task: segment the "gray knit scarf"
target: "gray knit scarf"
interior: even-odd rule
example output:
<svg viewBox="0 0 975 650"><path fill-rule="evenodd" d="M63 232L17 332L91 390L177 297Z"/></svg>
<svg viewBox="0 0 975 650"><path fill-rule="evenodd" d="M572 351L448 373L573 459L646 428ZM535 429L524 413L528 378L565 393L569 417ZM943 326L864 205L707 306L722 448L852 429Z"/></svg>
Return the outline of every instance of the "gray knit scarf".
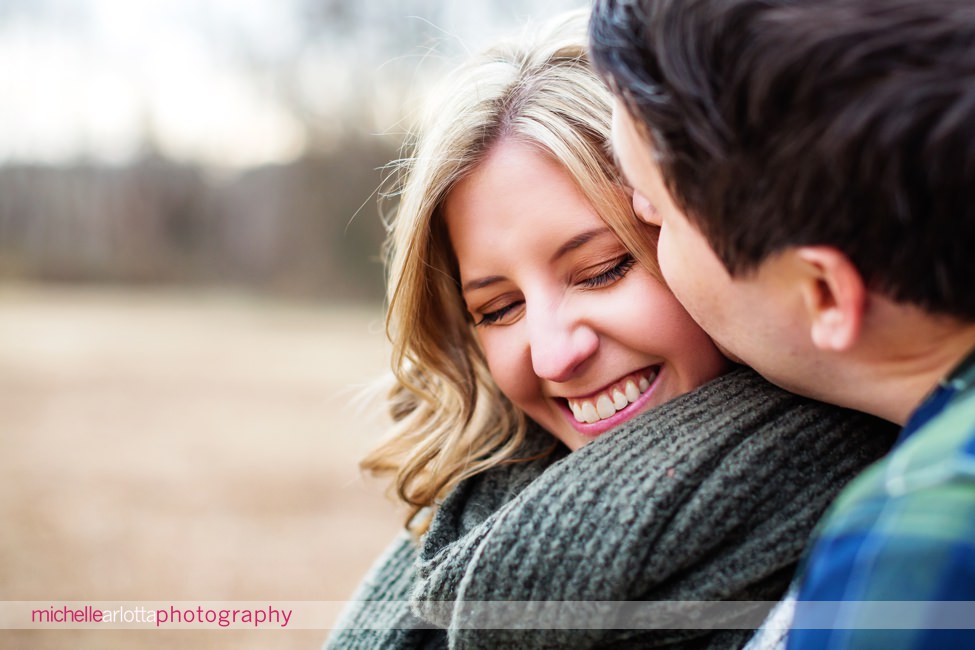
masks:
<svg viewBox="0 0 975 650"><path fill-rule="evenodd" d="M722 648L741 647L751 635L751 630L552 629L469 629L479 603L502 601L663 601L776 600L784 593L808 536L821 514L845 483L889 448L897 432L894 426L860 414L814 402L777 389L748 369L739 369L630 421L571 455L562 450L544 459L505 465L461 483L441 505L419 549L399 540L360 588L357 601L386 601L382 609L364 602L348 610L328 645L337 648L456 648L673 647ZM550 435L533 432L525 449L526 457L552 442ZM522 628L538 626L528 606Z"/></svg>

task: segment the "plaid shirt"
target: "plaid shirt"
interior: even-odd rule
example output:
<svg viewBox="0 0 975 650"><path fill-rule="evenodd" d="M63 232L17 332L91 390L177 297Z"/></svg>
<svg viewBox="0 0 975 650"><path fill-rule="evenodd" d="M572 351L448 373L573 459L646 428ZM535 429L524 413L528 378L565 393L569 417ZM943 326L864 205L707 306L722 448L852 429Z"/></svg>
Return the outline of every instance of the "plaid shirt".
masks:
<svg viewBox="0 0 975 650"><path fill-rule="evenodd" d="M891 453L862 474L843 491L813 535L814 544L800 571L799 603L788 639L788 650L831 648L975 648L975 351L944 380L913 414ZM889 629L870 629L879 609ZM920 601L901 608L894 604L877 605L876 601ZM832 601L823 617L823 604L810 601ZM949 606L943 601L970 601Z"/></svg>

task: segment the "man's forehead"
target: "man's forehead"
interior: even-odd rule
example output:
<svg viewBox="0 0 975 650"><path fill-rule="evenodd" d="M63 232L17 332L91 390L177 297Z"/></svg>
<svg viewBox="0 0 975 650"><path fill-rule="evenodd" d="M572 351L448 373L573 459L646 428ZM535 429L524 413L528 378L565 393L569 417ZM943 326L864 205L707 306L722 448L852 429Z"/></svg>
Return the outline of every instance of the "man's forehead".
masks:
<svg viewBox="0 0 975 650"><path fill-rule="evenodd" d="M635 182L639 173L647 171L644 166L654 164L655 157L650 140L644 136L643 131L634 120L624 102L617 98L614 106L612 124L612 158L625 183L632 188L637 188L640 184Z"/></svg>

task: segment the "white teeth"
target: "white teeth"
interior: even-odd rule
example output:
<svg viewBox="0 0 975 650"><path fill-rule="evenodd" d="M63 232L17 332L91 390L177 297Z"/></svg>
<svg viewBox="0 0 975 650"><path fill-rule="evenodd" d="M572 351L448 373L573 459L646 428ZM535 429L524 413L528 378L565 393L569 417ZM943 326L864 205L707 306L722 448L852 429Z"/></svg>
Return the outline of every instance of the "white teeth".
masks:
<svg viewBox="0 0 975 650"><path fill-rule="evenodd" d="M597 401L596 409L600 419L605 419L615 414L617 410L609 397L605 395L601 395Z"/></svg>
<svg viewBox="0 0 975 650"><path fill-rule="evenodd" d="M648 390L657 375L657 371L651 371L648 376L640 377L636 380L630 379L621 387L614 387L610 392L600 394L595 401L585 400L580 402L568 400L569 407L576 421L590 424L608 418L639 399L640 395Z"/></svg>
<svg viewBox="0 0 975 650"><path fill-rule="evenodd" d="M573 402L569 402L569 405L575 419L580 422L584 422L584 418L582 417L581 408L577 403Z"/></svg>
<svg viewBox="0 0 975 650"><path fill-rule="evenodd" d="M625 394L629 402L634 402L639 398L640 392L635 384L632 380L628 380L625 386Z"/></svg>
<svg viewBox="0 0 975 650"><path fill-rule="evenodd" d="M581 414L583 415L583 420L587 423L594 423L600 419L596 409L591 402L588 401L583 403L581 410Z"/></svg>
<svg viewBox="0 0 975 650"><path fill-rule="evenodd" d="M617 411L622 409L626 407L630 402L624 394L617 388L613 390L612 396L613 398L613 405Z"/></svg>

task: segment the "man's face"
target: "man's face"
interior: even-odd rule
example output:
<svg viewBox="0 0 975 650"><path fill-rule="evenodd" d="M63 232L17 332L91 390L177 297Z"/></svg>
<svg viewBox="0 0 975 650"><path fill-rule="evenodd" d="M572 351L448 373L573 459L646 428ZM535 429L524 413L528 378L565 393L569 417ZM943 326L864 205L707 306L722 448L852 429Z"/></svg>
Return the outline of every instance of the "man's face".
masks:
<svg viewBox="0 0 975 650"><path fill-rule="evenodd" d="M726 354L753 367L772 381L795 390L800 388L802 364L793 356L800 353L801 338L789 339L800 333L791 296L787 291L788 271L780 267L777 259L767 260L756 272L745 277L732 278L697 227L693 225L674 203L653 157L652 147L623 104L617 100L613 121L613 146L623 174L634 189L634 209L640 220L660 226L658 249L659 265L668 285L694 319L715 341Z"/></svg>

